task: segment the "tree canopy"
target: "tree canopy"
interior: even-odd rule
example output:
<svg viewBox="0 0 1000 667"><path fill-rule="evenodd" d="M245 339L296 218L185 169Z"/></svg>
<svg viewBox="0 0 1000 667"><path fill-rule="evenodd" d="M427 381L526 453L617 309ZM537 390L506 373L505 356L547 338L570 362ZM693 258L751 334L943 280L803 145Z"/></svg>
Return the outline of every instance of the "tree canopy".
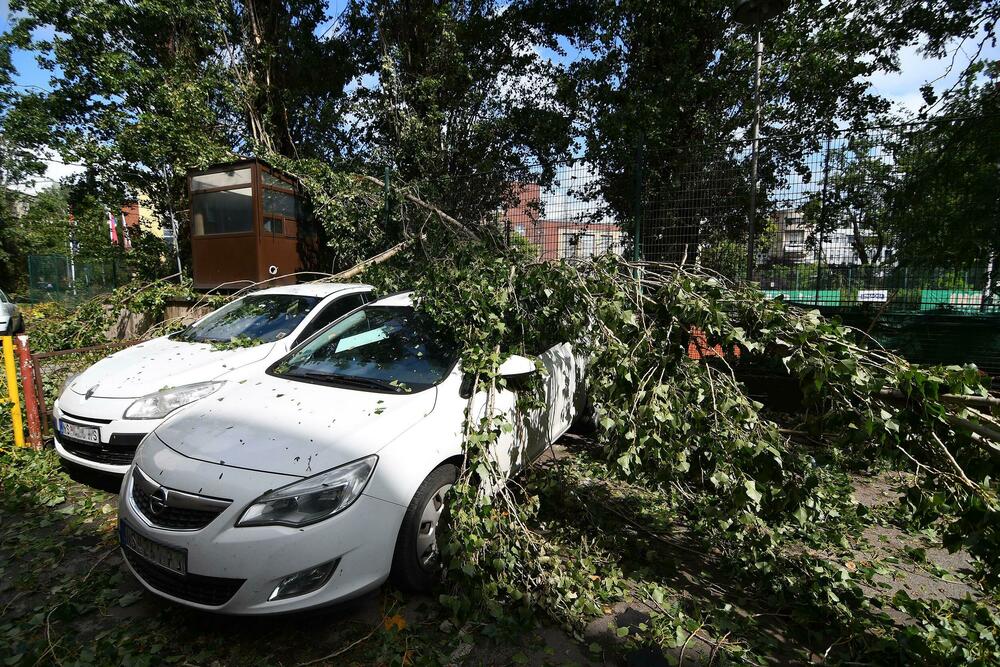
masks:
<svg viewBox="0 0 1000 667"><path fill-rule="evenodd" d="M747 129L751 123L754 34L734 21L729 0L689 0L667 3L518 0L510 3L352 0L336 16L318 0L184 0L166 4L148 0L18 0L12 3L11 27L0 38L0 174L20 183L43 168L39 157L52 150L64 161L85 165L94 197L114 204L143 191L161 213L185 210L184 170L244 154L280 160L295 172L314 173L318 165L381 176L387 166L395 179L471 225L481 222L517 194L511 185L528 180L552 183L556 162L572 157L585 159L597 179L583 195L621 220L635 214L634 182L640 161L649 202L663 211L660 229L723 242L744 238L748 196ZM765 49L761 95L767 151L762 154L760 189L766 192L803 167L825 131L887 120L891 106L869 84L872 74L899 70L901 50L917 43L929 57L947 56L960 45L981 47L994 37L997 3L941 0L917 4L903 0L831 2L796 0L783 15L760 27ZM18 86L11 55L18 50L33 54L50 77L44 86ZM961 100L983 71L975 68L966 87L938 95L926 88L927 113L961 113ZM694 181L726 183L709 216L684 193ZM325 220L333 244L352 220ZM388 231L385 241L398 241L399 229ZM772 205L764 195L758 199L762 212ZM382 236L366 228L361 236Z"/></svg>

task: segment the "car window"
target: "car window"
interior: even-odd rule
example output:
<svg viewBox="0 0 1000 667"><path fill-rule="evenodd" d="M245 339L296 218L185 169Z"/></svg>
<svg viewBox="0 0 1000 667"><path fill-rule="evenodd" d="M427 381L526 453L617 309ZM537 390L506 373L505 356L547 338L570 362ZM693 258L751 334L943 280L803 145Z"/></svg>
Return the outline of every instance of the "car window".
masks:
<svg viewBox="0 0 1000 667"><path fill-rule="evenodd" d="M8 299L2 290L0 290L0 303L9 303Z"/></svg>
<svg viewBox="0 0 1000 667"><path fill-rule="evenodd" d="M266 343L281 339L293 331L321 299L315 297L273 294L269 295L251 295L227 305L176 335L174 339L190 342L224 342L240 337L244 337Z"/></svg>
<svg viewBox="0 0 1000 667"><path fill-rule="evenodd" d="M365 293L356 293L341 297L325 307L305 326L297 342L302 342L317 331L325 327L356 308L365 304Z"/></svg>
<svg viewBox="0 0 1000 667"><path fill-rule="evenodd" d="M426 318L408 307L368 306L344 317L273 367L272 374L324 383L378 391L410 392L429 388L444 379L456 360L455 346L440 335Z"/></svg>

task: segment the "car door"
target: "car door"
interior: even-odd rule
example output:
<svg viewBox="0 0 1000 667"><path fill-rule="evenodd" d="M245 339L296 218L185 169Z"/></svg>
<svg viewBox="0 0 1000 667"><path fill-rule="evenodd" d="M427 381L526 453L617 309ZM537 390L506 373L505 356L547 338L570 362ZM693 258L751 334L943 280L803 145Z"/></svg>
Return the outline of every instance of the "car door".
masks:
<svg viewBox="0 0 1000 667"><path fill-rule="evenodd" d="M581 387L580 386L577 362L573 347L570 343L564 342L549 348L539 357L547 373L544 382L545 399L544 422L547 427L546 433L547 439L543 447L561 437L572 425L576 417Z"/></svg>
<svg viewBox="0 0 1000 667"><path fill-rule="evenodd" d="M509 381L507 387L498 389L494 399L494 415L502 421L510 424L512 429L500 431L490 456L503 476L510 475L529 464L543 452L548 445L566 432L576 417L582 387L573 348L568 342L553 346L538 356L543 368L541 380L543 401L542 407L524 409L518 407L518 393L522 390L520 381ZM485 415L487 406L487 393L480 390L474 398L472 414L480 418Z"/></svg>

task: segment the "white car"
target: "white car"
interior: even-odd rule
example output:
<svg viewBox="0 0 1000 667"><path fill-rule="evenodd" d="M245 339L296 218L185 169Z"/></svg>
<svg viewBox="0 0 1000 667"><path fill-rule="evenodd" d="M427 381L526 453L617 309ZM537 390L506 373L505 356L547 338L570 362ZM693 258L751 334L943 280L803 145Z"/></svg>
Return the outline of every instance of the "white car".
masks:
<svg viewBox="0 0 1000 667"><path fill-rule="evenodd" d="M314 283L261 290L227 304L178 333L164 336L121 350L67 380L53 409L55 448L63 460L112 474L125 474L142 439L176 409L213 393L222 386L221 380L259 365L261 371L297 344L350 311L374 299L372 286L340 283Z"/></svg>
<svg viewBox="0 0 1000 667"><path fill-rule="evenodd" d="M462 373L454 348L413 308L409 294L386 297L352 313L321 332L261 374L242 383L229 383L209 400L199 401L169 418L144 440L123 483L119 501L120 537L127 566L149 590L172 601L201 609L236 614L261 614L297 611L347 599L379 586L390 577L402 588L422 590L431 586L437 561L436 530L448 489L454 483L463 454L463 424L472 384ZM503 435L493 453L500 467L513 473L568 429L582 403L582 366L565 342L540 352L547 407L518 413L514 391L499 391L494 408L514 418L514 432ZM535 362L515 355L502 364L501 374L512 379L537 372ZM473 397L472 415L482 415L486 407L484 391Z"/></svg>
<svg viewBox="0 0 1000 667"><path fill-rule="evenodd" d="M17 305L12 301L0 289L0 336L14 335L19 334L24 332L24 323L22 315Z"/></svg>

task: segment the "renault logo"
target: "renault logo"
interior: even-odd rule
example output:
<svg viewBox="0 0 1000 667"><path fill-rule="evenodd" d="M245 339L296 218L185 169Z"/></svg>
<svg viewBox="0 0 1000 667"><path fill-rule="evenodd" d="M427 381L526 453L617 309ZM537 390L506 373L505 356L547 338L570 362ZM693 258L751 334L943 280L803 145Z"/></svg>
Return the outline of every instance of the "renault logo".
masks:
<svg viewBox="0 0 1000 667"><path fill-rule="evenodd" d="M168 506L168 491L162 487L160 487L151 495L149 503L150 505L150 513L154 516L158 516L164 512Z"/></svg>

